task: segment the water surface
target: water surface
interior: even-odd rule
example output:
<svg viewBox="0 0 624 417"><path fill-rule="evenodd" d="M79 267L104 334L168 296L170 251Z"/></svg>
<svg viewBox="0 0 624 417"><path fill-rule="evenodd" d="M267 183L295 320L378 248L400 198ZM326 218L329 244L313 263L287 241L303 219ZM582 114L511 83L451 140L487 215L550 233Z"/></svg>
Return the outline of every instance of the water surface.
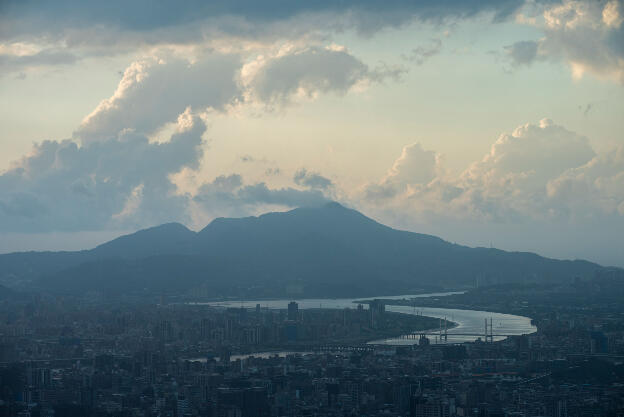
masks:
<svg viewBox="0 0 624 417"><path fill-rule="evenodd" d="M431 317L445 319L457 323L457 327L448 330L447 343L458 343L474 341L479 338L483 339L485 331L484 319L492 320L493 335L517 335L533 333L537 330L528 317L483 311L424 307L397 306L387 305L387 311L409 314L418 314ZM382 296L363 298L315 299L289 299L231 301L204 303L215 306L252 308L259 304L262 308L279 309L286 309L289 302L296 301L300 309L321 308L340 309L357 307L357 301L370 300L375 298L396 300L405 299L435 297L442 297L455 294L461 294L462 292L435 293L389 296ZM391 338L369 342L375 344L400 345L409 345L418 343L417 339ZM439 343L435 336L429 336L430 343ZM494 336L494 341L503 340L505 336ZM475 334L475 336L456 335L459 333L466 333ZM436 328L430 331L437 331L440 329Z"/></svg>

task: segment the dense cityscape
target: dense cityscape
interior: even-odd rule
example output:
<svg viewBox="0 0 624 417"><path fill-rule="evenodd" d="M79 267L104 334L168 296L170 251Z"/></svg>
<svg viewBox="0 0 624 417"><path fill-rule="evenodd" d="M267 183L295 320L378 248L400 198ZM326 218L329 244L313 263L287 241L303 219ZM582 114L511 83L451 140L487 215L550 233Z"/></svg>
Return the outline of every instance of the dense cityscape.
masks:
<svg viewBox="0 0 624 417"><path fill-rule="evenodd" d="M38 417L81 416L416 416L420 417L453 416L624 416L624 318L622 278L615 273L543 289L536 285L486 286L455 295L407 300L376 300L344 309L302 309L293 301L284 309L224 307L214 303L169 303L156 299L128 304L36 296L3 300L1 305L0 388L2 416ZM423 316L386 312L386 304L410 303L458 306L461 300L474 300L473 304L462 308L502 310L507 298L519 299L518 308L534 319L538 332L494 342L484 336L470 343L452 344L425 336L425 332L452 328L456 323ZM370 341L407 334L419 335L412 345L366 344ZM543 301L545 291L558 292L561 303ZM570 303L566 296L587 302ZM506 313L516 304L509 302Z"/></svg>

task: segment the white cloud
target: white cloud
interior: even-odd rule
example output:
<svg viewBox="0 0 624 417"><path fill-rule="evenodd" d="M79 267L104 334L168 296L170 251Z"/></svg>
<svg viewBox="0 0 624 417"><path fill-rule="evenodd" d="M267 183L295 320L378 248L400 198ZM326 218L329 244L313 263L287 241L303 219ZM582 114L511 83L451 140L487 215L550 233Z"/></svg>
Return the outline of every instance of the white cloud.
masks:
<svg viewBox="0 0 624 417"><path fill-rule="evenodd" d="M600 217L606 215L624 215L624 155L624 148L620 146L614 152L598 155L582 166L570 169L558 177L549 181L547 185L548 198L552 201L558 203L560 211L578 218L589 217Z"/></svg>
<svg viewBox="0 0 624 417"><path fill-rule="evenodd" d="M409 194L413 193L415 189L421 189L428 184L438 176L442 175L441 156L432 151L425 150L418 142L404 147L401 154L390 169L386 175L380 182L366 185L364 192L366 199L373 201L377 200L381 201L399 196L404 197Z"/></svg>
<svg viewBox="0 0 624 417"><path fill-rule="evenodd" d="M74 135L84 143L95 140L102 140L117 136L120 132L127 130L146 135L153 133L167 123L175 121L176 117L189 107L196 111L211 109L222 111L240 99L240 91L236 77L241 64L239 55L212 53L206 53L193 60L172 56L146 58L133 63L126 69L117 89L111 97L102 101L92 113L87 116Z"/></svg>
<svg viewBox="0 0 624 417"><path fill-rule="evenodd" d="M588 139L553 123L547 119L543 119L539 125L526 124L515 129L514 133L501 135L491 148L489 153L480 161L472 165L462 176L465 183L473 185L485 185L490 190L502 190L520 187L527 192L537 189L541 189L548 180L559 175L568 169L580 166L593 158L595 154L590 145Z"/></svg>
<svg viewBox="0 0 624 417"><path fill-rule="evenodd" d="M507 49L516 64L529 64L537 59L563 60L569 64L574 78L581 78L586 72L598 77L624 83L624 29L622 25L624 8L621 0L611 0L607 2L586 0L562 0L564 1L545 5L541 17L530 19L520 18L519 21L532 24L540 28L544 33L544 37L538 41L525 43L519 42Z"/></svg>
<svg viewBox="0 0 624 417"><path fill-rule="evenodd" d="M226 112L244 105L259 105L266 110L278 105L282 107L294 101L314 98L321 93L333 93L344 94L354 87L373 82L380 82L389 77L397 78L402 70L394 68L370 68L343 48L329 47L317 47L295 48L290 45L268 53L243 64L244 56L239 53L220 53L212 51L203 51L190 54L163 50L152 56L133 62L126 70L116 90L111 97L102 101L84 120L74 134L74 138L84 143L112 138L123 132L133 132L144 135L152 135L177 118L185 109L190 108L196 113L211 111Z"/></svg>
<svg viewBox="0 0 624 417"><path fill-rule="evenodd" d="M422 218L446 218L514 223L534 219L569 219L584 205L584 214L616 213L623 199L620 191L624 174L624 160L621 150L611 155L596 155L586 138L544 119L538 125L527 124L520 126L511 133L501 135L482 159L472 164L459 176L451 176L445 172L440 156L417 145L406 146L386 176L377 183L367 185L361 197L369 206L389 208Z"/></svg>
<svg viewBox="0 0 624 417"><path fill-rule="evenodd" d="M607 264L622 265L621 248L623 243L621 231L624 226L624 147L597 155L591 147L588 139L548 120L520 126L510 134L503 134L493 143L489 152L458 175L451 175L445 171L439 155L415 145L405 148L388 173L378 181L350 194L350 203L379 220L393 226L437 235L450 240L472 245L494 246L506 249L536 251L547 256L588 258Z"/></svg>
<svg viewBox="0 0 624 417"><path fill-rule="evenodd" d="M607 27L618 28L621 26L624 19L622 7L622 4L616 0L610 0L604 7L602 13L602 19Z"/></svg>

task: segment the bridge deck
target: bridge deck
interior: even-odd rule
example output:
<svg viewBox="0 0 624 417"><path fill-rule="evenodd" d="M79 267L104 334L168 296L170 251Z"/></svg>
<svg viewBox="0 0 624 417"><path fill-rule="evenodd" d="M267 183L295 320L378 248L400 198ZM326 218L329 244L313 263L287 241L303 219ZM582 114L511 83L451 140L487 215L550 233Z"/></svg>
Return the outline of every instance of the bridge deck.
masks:
<svg viewBox="0 0 624 417"><path fill-rule="evenodd" d="M403 336L418 336L422 335L429 336L474 336L476 337L485 336L485 333L463 333L449 332L445 333L433 332L426 332L422 333L414 333ZM487 337L504 337L519 336L519 334L489 334L488 332Z"/></svg>

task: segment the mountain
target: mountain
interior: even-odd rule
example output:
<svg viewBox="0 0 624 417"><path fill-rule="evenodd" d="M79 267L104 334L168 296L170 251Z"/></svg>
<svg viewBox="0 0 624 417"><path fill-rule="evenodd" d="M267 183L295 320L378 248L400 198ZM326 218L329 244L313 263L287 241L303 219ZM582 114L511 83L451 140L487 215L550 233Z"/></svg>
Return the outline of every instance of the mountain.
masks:
<svg viewBox="0 0 624 417"><path fill-rule="evenodd" d="M142 230L129 235L125 235L105 243L98 246L90 252L97 258L113 258L117 257L126 258L141 258L154 255L175 254L180 254L185 253L192 249L189 245L196 234L180 223L167 223L162 225Z"/></svg>
<svg viewBox="0 0 624 417"><path fill-rule="evenodd" d="M514 282L551 282L568 281L578 276L591 277L603 267L586 261L562 261L545 258L532 253L512 252L486 248L474 248L453 244L434 236L392 229L336 202L321 207L305 208L244 218L218 218L196 233L177 223L171 223L144 230L110 241L91 250L76 252L34 252L0 255L0 281L6 284L20 283L45 291L77 294L93 291L115 294L202 294L210 296L332 296L391 294L429 288L472 286L478 281L481 285Z"/></svg>

